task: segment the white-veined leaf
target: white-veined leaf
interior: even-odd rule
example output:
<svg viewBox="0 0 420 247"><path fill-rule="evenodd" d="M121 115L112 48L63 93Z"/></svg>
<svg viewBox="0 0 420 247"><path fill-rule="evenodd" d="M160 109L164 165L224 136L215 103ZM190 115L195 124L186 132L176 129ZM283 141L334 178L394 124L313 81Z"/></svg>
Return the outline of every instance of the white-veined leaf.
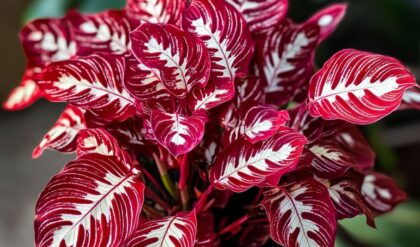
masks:
<svg viewBox="0 0 420 247"><path fill-rule="evenodd" d="M65 109L54 125L43 138L42 140L34 150L32 156L33 158L37 158L42 155L43 151L46 149L53 149L62 152L72 152L76 151L77 141L78 136L80 131L86 128L86 124L84 116L84 111L78 108L69 105Z"/></svg>
<svg viewBox="0 0 420 247"><path fill-rule="evenodd" d="M356 124L369 124L375 122L394 111L400 104L405 90L415 85L415 79L411 73L397 60L393 58L350 49L346 49L335 54L324 64L323 68L312 77L310 84L308 97L309 99L309 111L312 116L320 116L327 120L336 119L341 119Z"/></svg>
<svg viewBox="0 0 420 247"><path fill-rule="evenodd" d="M36 208L35 226L36 246L43 247L81 246L85 247L94 246L120 246L136 230L144 198L143 194L144 188L137 175L128 169L126 165L117 158L96 154L86 154L65 166L63 170L51 179L39 197Z"/></svg>
<svg viewBox="0 0 420 247"><path fill-rule="evenodd" d="M330 247L334 246L335 233L336 229L336 220L334 206L330 198L326 187L312 178L308 178L302 181L298 181L285 185L272 188L264 192L264 199L262 203L266 211L270 224L270 233L273 240L285 247Z"/></svg>
<svg viewBox="0 0 420 247"><path fill-rule="evenodd" d="M137 59L159 77L169 91L174 95L181 98L185 98L188 92L190 92L195 86L204 87L206 84L210 75L210 59L207 50L202 41L193 35L183 31L172 25L167 25L144 23L131 33L131 38L133 43L132 50Z"/></svg>
<svg viewBox="0 0 420 247"><path fill-rule="evenodd" d="M188 213L179 213L175 216L155 220L151 220L139 226L139 230L133 234L131 240L127 243L127 247L161 247L165 246L188 247L193 247L196 240L197 226L197 220L195 211Z"/></svg>
<svg viewBox="0 0 420 247"><path fill-rule="evenodd" d="M182 11L185 5L185 0L127 0L126 9L128 16L135 20L148 22L151 23L160 23L177 24L180 19Z"/></svg>
<svg viewBox="0 0 420 247"><path fill-rule="evenodd" d="M403 100L400 109L413 109L420 110L420 86L418 85L416 85L416 86L409 89L404 93L403 98Z"/></svg>
<svg viewBox="0 0 420 247"><path fill-rule="evenodd" d="M53 63L47 66L42 75L39 85L48 99L52 101L66 101L76 106L89 110L95 115L106 120L113 120L122 121L130 117L135 113L136 107L135 99L129 94L122 84L125 68L124 57L116 55L97 54L91 56Z"/></svg>
<svg viewBox="0 0 420 247"><path fill-rule="evenodd" d="M228 189L237 192L241 192L261 183L269 176L281 172L285 173L293 169L296 165L300 157L303 147L307 142L304 136L288 128L281 128L276 135L267 140L253 144L241 139L233 143L227 148L218 154L210 173L210 181L216 188L223 189Z"/></svg>

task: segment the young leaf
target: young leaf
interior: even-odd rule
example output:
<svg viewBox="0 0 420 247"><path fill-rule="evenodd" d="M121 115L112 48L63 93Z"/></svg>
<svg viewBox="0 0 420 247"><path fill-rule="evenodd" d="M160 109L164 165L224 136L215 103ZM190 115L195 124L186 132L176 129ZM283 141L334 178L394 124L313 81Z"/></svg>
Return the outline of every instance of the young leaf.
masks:
<svg viewBox="0 0 420 247"><path fill-rule="evenodd" d="M126 7L125 9L129 17L135 20L147 22L152 23L160 23L177 24L180 19L182 11L185 5L185 1L181 0L127 0Z"/></svg>
<svg viewBox="0 0 420 247"><path fill-rule="evenodd" d="M20 110L30 106L36 101L43 96L41 91L36 83L35 77L39 72L40 68L27 68L23 77L19 85L13 89L10 93L8 97L3 103L3 109L7 110L12 111Z"/></svg>
<svg viewBox="0 0 420 247"><path fill-rule="evenodd" d="M233 84L236 77L243 77L247 75L248 71L248 66L253 54L254 48L250 33L245 22L240 13L236 11L233 7L221 0L215 0L211 1L205 0L193 0L184 13L182 21L182 26L184 30L194 34L202 40L207 48L212 62L211 71L213 80L223 80Z"/></svg>
<svg viewBox="0 0 420 247"><path fill-rule="evenodd" d="M373 172L369 172L365 176L361 190L364 199L368 204L375 214L382 214L386 213L390 211L396 206L407 199L406 194L398 188L398 187L392 179L384 175L377 173Z"/></svg>
<svg viewBox="0 0 420 247"><path fill-rule="evenodd" d="M279 105L286 103L295 95L297 91L309 77L313 70L313 59L315 50L319 37L319 31L317 25L297 25L287 20L275 29L264 35L257 47L258 63L263 77L267 85L265 91L267 95L267 102Z"/></svg>
<svg viewBox="0 0 420 247"><path fill-rule="evenodd" d="M248 25L251 32L256 33L264 32L277 25L284 19L287 13L288 7L288 0L267 0L263 1L259 0L225 0L230 4L238 10L243 16Z"/></svg>
<svg viewBox="0 0 420 247"><path fill-rule="evenodd" d="M98 14L84 15L72 10L66 17L72 27L72 31L74 39L77 44L77 54L81 56L89 55L95 52L102 52L122 54L127 52L130 44L129 34L130 32L130 24L123 11L108 11Z"/></svg>
<svg viewBox="0 0 420 247"><path fill-rule="evenodd" d="M188 213L180 213L175 216L155 220L151 220L139 226L139 230L133 234L131 240L127 243L127 247L138 247L140 246L145 247L166 246L189 247L193 247L196 240L197 226L197 221L195 211Z"/></svg>
<svg viewBox="0 0 420 247"><path fill-rule="evenodd" d="M35 159L41 156L44 150L48 148L56 150L62 152L75 152L77 144L77 139L80 131L86 128L86 124L84 116L84 112L78 108L68 105L54 125L43 138L42 140L34 150L32 156Z"/></svg>
<svg viewBox="0 0 420 247"><path fill-rule="evenodd" d="M210 174L210 180L215 187L219 189L228 189L237 192L242 192L262 182L271 175L282 172L285 173L293 169L296 165L300 157L303 147L307 142L304 136L288 128L281 128L276 135L267 140L253 144L241 139L231 144L228 148L224 150L217 156L213 167Z"/></svg>
<svg viewBox="0 0 420 247"><path fill-rule="evenodd" d="M308 178L302 181L272 188L264 192L264 199L262 203L266 211L270 224L270 230L271 238L279 244L286 247L323 247L334 246L336 223L335 211L326 187L312 178Z"/></svg>
<svg viewBox="0 0 420 247"><path fill-rule="evenodd" d="M318 43L320 43L327 38L333 33L344 17L346 13L347 8L347 4L334 4L321 10L312 16L306 23L309 24L314 24L320 27L320 35Z"/></svg>
<svg viewBox="0 0 420 247"><path fill-rule="evenodd" d="M190 92L195 86L204 87L206 84L210 75L210 59L206 48L201 40L190 34L179 29L172 25L163 25L157 24L145 23L131 33L131 38L133 43L132 50L136 58L158 76L172 94L181 98L185 98L188 92Z"/></svg>
<svg viewBox="0 0 420 247"><path fill-rule="evenodd" d="M87 154L70 163L58 174L52 178L39 197L36 208L35 226L36 246L120 246L136 230L144 198L144 186L133 172L127 169L125 165L116 158L97 154Z"/></svg>
<svg viewBox="0 0 420 247"><path fill-rule="evenodd" d="M189 152L197 146L201 141L204 135L205 123L201 117L197 116L186 116L176 113L167 113L155 110L153 110L150 119L150 126L147 126L152 137L156 141L170 152L175 157Z"/></svg>
<svg viewBox="0 0 420 247"><path fill-rule="evenodd" d="M43 73L39 85L48 99L52 101L66 101L76 106L89 110L95 115L103 119L108 120L124 121L135 113L136 107L135 99L123 88L122 81L124 77L125 64L123 57L117 55L99 54L91 55L91 56L53 63L47 66Z"/></svg>
<svg viewBox="0 0 420 247"><path fill-rule="evenodd" d="M400 104L405 90L415 85L415 78L400 62L393 58L355 50L347 49L337 53L324 64L323 68L312 77L310 84L308 97L309 99L309 111L312 116L320 116L327 120L336 119L341 119L356 124L369 124L375 122L389 114L397 108Z"/></svg>

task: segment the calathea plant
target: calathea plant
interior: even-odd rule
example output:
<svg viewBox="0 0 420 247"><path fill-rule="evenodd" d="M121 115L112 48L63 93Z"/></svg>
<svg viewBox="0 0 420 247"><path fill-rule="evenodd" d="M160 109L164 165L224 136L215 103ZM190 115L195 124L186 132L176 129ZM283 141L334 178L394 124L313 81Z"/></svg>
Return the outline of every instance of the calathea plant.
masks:
<svg viewBox="0 0 420 247"><path fill-rule="evenodd" d="M270 238L282 246L334 246L338 220L364 214L369 225L374 226L374 218L391 210L406 197L391 179L372 170L375 156L367 141L356 126L375 122L399 108L418 108L419 90L411 73L397 59L350 49L340 51L331 57L319 71L315 71L313 60L317 46L333 32L345 14L346 4L333 5L317 13L304 23L297 24L286 17L288 0L128 0L125 9L108 11L96 14L81 14L73 10L61 19L38 19L27 24L20 34L27 60L27 69L19 86L13 90L3 107L10 110L23 109L42 97L54 102L67 102L67 107L33 152L35 159L47 148L67 153L76 152L78 157L68 164L47 183L36 204L35 233L35 246L263 246Z"/></svg>

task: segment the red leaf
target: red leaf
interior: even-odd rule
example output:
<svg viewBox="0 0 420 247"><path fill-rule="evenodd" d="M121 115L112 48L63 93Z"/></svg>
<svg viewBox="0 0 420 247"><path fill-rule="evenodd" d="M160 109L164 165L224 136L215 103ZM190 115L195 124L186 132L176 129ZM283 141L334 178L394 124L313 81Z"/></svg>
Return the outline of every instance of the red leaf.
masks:
<svg viewBox="0 0 420 247"><path fill-rule="evenodd" d="M214 217L212 213L208 212L207 212L199 215L198 214L197 225L197 238L196 242L194 246L197 247L214 247L216 234L214 232Z"/></svg>
<svg viewBox="0 0 420 247"><path fill-rule="evenodd" d="M245 22L240 14L233 7L221 0L215 0L211 1L205 0L193 0L191 4L184 13L182 23L183 29L194 34L202 40L207 47L212 63L212 80L220 80L224 79L228 83L233 83L236 77L243 77L247 75L248 71L248 66L253 54L254 48L250 33Z"/></svg>
<svg viewBox="0 0 420 247"><path fill-rule="evenodd" d="M42 75L39 85L48 99L52 101L66 101L76 106L89 110L95 115L106 120L113 120L122 121L132 116L135 112L136 102L123 87L122 82L124 74L125 66L123 57L114 55L101 55L97 54L86 57L53 63L46 67Z"/></svg>
<svg viewBox="0 0 420 247"><path fill-rule="evenodd" d="M347 4L334 4L330 6L321 10L312 16L306 23L314 24L320 27L320 32L319 43L320 43L333 33L344 17L346 13L347 8Z"/></svg>
<svg viewBox="0 0 420 247"><path fill-rule="evenodd" d="M175 113L166 113L159 111L153 110L150 119L150 126L147 126L152 137L156 141L170 152L175 157L189 152L197 146L201 141L204 135L205 123L201 117L197 116L186 116Z"/></svg>
<svg viewBox="0 0 420 247"><path fill-rule="evenodd" d="M192 93L190 98L189 96L189 107L192 112L197 112L201 110L205 110L206 111L210 109L220 105L232 99L235 95L235 89L233 83L225 83L222 81L213 81L211 79L205 88L196 88Z"/></svg>
<svg viewBox="0 0 420 247"><path fill-rule="evenodd" d="M336 229L336 221L334 207L330 199L326 187L309 177L303 181L291 183L286 185L272 188L264 193L264 200L262 203L266 211L270 224L271 238L279 244L286 247L303 246L314 247L319 246L321 247L334 246L335 233Z"/></svg>
<svg viewBox="0 0 420 247"><path fill-rule="evenodd" d="M317 25L297 25L287 20L277 28L264 35L260 40L257 51L258 59L261 73L267 85L265 91L267 95L267 102L279 105L286 103L293 97L301 86L309 77L313 70L313 59L316 46L318 44L319 32Z"/></svg>
<svg viewBox="0 0 420 247"><path fill-rule="evenodd" d="M175 216L149 221L141 225L138 231L134 233L131 239L127 244L127 247L133 247L164 246L193 247L196 240L197 226L197 221L195 211L188 213L180 213Z"/></svg>
<svg viewBox="0 0 420 247"><path fill-rule="evenodd" d="M128 16L136 20L148 22L153 23L162 23L177 24L180 19L182 10L183 10L185 4L183 0L127 0L126 9Z"/></svg>
<svg viewBox="0 0 420 247"><path fill-rule="evenodd" d="M76 107L71 106L67 106L52 128L48 132L43 138L39 144L34 150L32 156L35 159L41 156L44 150L48 148L56 150L62 152L75 152L77 144L77 139L80 131L86 128L86 125L84 117L84 112Z"/></svg>
<svg viewBox="0 0 420 247"><path fill-rule="evenodd" d="M386 213L390 211L396 206L407 199L406 194L398 188L394 181L390 178L384 175L374 172L370 172L366 174L364 179L361 191L364 199L368 204L373 211L377 214L382 214Z"/></svg>
<svg viewBox="0 0 420 247"><path fill-rule="evenodd" d="M51 62L64 60L70 58L76 54L76 43L71 39L69 27L65 20L52 18L50 19L38 19L28 23L20 32L20 37L28 63L28 67L42 67Z"/></svg>
<svg viewBox="0 0 420 247"><path fill-rule="evenodd" d="M69 21L72 27L73 36L78 48L76 53L79 55L89 55L95 52L102 52L122 54L127 52L130 42L129 37L130 29L130 25L123 11L108 11L97 14L85 15L79 13L75 11L71 11L65 18Z"/></svg>
<svg viewBox="0 0 420 247"><path fill-rule="evenodd" d="M400 109L411 109L420 110L420 86L416 85L415 87L410 88L404 93L403 98L403 100Z"/></svg>
<svg viewBox="0 0 420 247"><path fill-rule="evenodd" d="M320 116L327 120L336 119L341 119L356 124L369 124L375 122L394 111L400 104L405 90L415 85L415 78L400 62L393 58L354 50L347 49L337 53L325 63L323 68L312 77L309 90L309 108L311 116Z"/></svg>
<svg viewBox="0 0 420 247"><path fill-rule="evenodd" d="M197 85L201 87L205 86L210 75L210 59L205 46L201 41L193 35L185 32L171 25L164 25L145 23L131 33L131 37L133 44L132 49L135 57L161 79L161 81L165 84L167 89L175 96L183 98Z"/></svg>
<svg viewBox="0 0 420 247"><path fill-rule="evenodd" d="M35 226L36 246L120 246L136 229L144 199L143 195L144 185L138 180L137 175L130 171L118 159L97 154L87 154L70 163L58 174L52 178L39 197L36 208Z"/></svg>
<svg viewBox="0 0 420 247"><path fill-rule="evenodd" d="M21 110L31 105L40 98L42 97L42 93L37 84L35 77L39 72L40 68L27 68L23 77L19 85L13 89L10 93L8 97L3 104L3 109L11 111Z"/></svg>
<svg viewBox="0 0 420 247"><path fill-rule="evenodd" d="M271 28L277 25L285 18L288 8L288 0L225 0L238 10L242 14L250 29L250 31L257 33L266 31Z"/></svg>
<svg viewBox="0 0 420 247"><path fill-rule="evenodd" d="M237 98L236 106L239 107L243 104L251 102L264 103L265 101L265 96L264 85L260 77L258 76L252 75L243 80L239 79L237 79L235 83L236 91L236 100Z"/></svg>
<svg viewBox="0 0 420 247"><path fill-rule="evenodd" d="M218 189L228 189L237 192L241 192L247 190L253 186L259 184L271 175L281 172L285 173L295 168L303 148L306 143L305 137L287 128L281 128L275 136L267 140L254 144L248 142L243 140L239 140L231 144L228 148L224 150L217 156L213 167L210 174L210 180Z"/></svg>

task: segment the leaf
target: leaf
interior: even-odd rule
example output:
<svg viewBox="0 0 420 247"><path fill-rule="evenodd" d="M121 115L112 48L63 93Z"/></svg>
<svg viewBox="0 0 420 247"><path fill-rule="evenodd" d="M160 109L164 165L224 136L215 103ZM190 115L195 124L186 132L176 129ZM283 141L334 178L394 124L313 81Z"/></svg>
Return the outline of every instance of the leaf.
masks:
<svg viewBox="0 0 420 247"><path fill-rule="evenodd" d="M128 170L124 164L114 157L110 157L97 154L87 154L70 163L58 174L52 178L39 197L36 208L35 226L36 246L120 246L136 230L144 198L144 186L133 172Z"/></svg>
<svg viewBox="0 0 420 247"><path fill-rule="evenodd" d="M273 107L266 105L259 105L251 107L247 112L244 118L244 129L245 139L253 143L267 139L274 135L279 129L283 125L288 121L289 117L287 111L278 111Z"/></svg>
<svg viewBox="0 0 420 247"><path fill-rule="evenodd" d="M214 247L216 235L214 231L214 217L212 213L210 212L205 212L197 216L197 232L196 237L197 239L195 243L194 247Z"/></svg>
<svg viewBox="0 0 420 247"><path fill-rule="evenodd" d="M270 234L270 228L267 219L259 218L258 217L255 223L250 221L249 223L244 226L242 233L240 236L239 242L239 246L244 247L249 247L264 246L267 242L269 240ZM259 223L257 220L260 220ZM265 215L262 216L265 217Z"/></svg>
<svg viewBox="0 0 420 247"><path fill-rule="evenodd" d="M41 68L27 68L23 77L19 85L12 90L9 94L8 98L3 102L3 109L13 111L21 110L28 107L43 96L41 91L36 83L35 77L40 69Z"/></svg>
<svg viewBox="0 0 420 247"><path fill-rule="evenodd" d="M410 88L404 93L402 103L400 107L400 109L411 109L420 110L420 86L416 85L415 87Z"/></svg>
<svg viewBox="0 0 420 247"><path fill-rule="evenodd" d="M271 175L282 172L285 173L295 168L303 148L307 141L304 136L299 134L288 128L281 128L276 135L267 140L253 144L241 139L233 143L226 149L219 153L217 157L210 173L210 181L217 189L228 189L237 192L242 192L262 182Z"/></svg>
<svg viewBox="0 0 420 247"><path fill-rule="evenodd" d="M319 43L320 43L332 34L345 16L347 8L347 4L333 4L319 11L310 18L306 23L310 23L319 26L320 32Z"/></svg>
<svg viewBox="0 0 420 247"><path fill-rule="evenodd" d="M155 110L153 110L150 119L150 126L148 126L150 133L154 139L174 156L176 157L182 154L186 154L195 148L201 141L203 137L205 128L205 123L201 117L197 116L186 116L176 113L167 113Z"/></svg>
<svg viewBox="0 0 420 247"><path fill-rule="evenodd" d="M194 34L202 40L206 46L208 50L212 64L211 76L213 80L222 80L233 84L236 77L243 77L247 75L248 71L248 66L253 54L254 48L250 33L245 22L239 13L231 6L227 4L222 0L215 0L211 1L203 0L193 0L190 5L183 14L182 27L186 31Z"/></svg>
<svg viewBox="0 0 420 247"><path fill-rule="evenodd" d="M32 156L35 159L41 156L45 149L53 149L61 152L65 152L67 153L76 151L77 141L80 131L86 128L86 123L84 117L84 111L77 108L69 105L67 106L54 125L43 138L42 140L34 150Z"/></svg>
<svg viewBox="0 0 420 247"><path fill-rule="evenodd" d="M259 0L225 0L230 4L238 10L243 16L248 25L251 32L258 33L266 31L275 26L279 24L285 17L287 13L288 7L288 0L267 0L263 1Z"/></svg>
<svg viewBox="0 0 420 247"><path fill-rule="evenodd" d="M389 212L396 206L407 199L406 194L398 188L394 181L390 178L384 175L378 173L372 172L368 172L365 177L363 183L361 190L364 199L368 204L373 211L377 214L383 214Z"/></svg>
<svg viewBox="0 0 420 247"><path fill-rule="evenodd" d="M184 8L185 4L183 0L127 0L126 6L126 10L128 14L131 18L136 20L143 21L151 23L163 23L176 24L180 21L181 13Z"/></svg>
<svg viewBox="0 0 420 247"><path fill-rule="evenodd" d="M155 220L151 220L141 225L138 231L134 233L132 239L127 243L127 247L136 247L140 246L144 247L165 246L193 247L196 239L197 225L197 221L195 211L188 213L179 213L175 216Z"/></svg>
<svg viewBox="0 0 420 247"><path fill-rule="evenodd" d="M331 201L327 189L323 185L311 178L302 181L298 181L282 186L272 188L264 192L264 199L262 203L266 211L270 224L270 230L271 238L279 244L286 247L299 246L299 247L334 246L335 233L336 229L336 221L333 203Z"/></svg>
<svg viewBox="0 0 420 247"><path fill-rule="evenodd" d="M42 67L51 62L65 60L70 58L76 54L76 44L71 38L68 25L66 21L61 19L47 18L45 19L38 19L30 22L24 26L20 33L20 38L29 67Z"/></svg>
<svg viewBox="0 0 420 247"><path fill-rule="evenodd" d="M192 112L198 112L201 110L207 111L224 103L232 99L235 95L235 89L233 83L225 83L222 81L214 81L210 80L205 88L197 88L191 93L191 97L188 98L189 107Z"/></svg>
<svg viewBox="0 0 420 247"><path fill-rule="evenodd" d="M415 85L415 78L400 62L393 58L355 50L347 49L337 53L325 63L323 68L311 78L308 97L309 101L309 111L312 116L320 116L327 120L336 119L341 119L354 124L369 124L375 122L389 114L397 108L400 104L405 90Z"/></svg>
<svg viewBox="0 0 420 247"><path fill-rule="evenodd" d="M267 95L267 103L272 103L278 105L282 105L286 103L295 95L298 90L309 77L313 70L313 60L315 49L318 43L319 35L319 31L317 25L297 25L287 20L278 27L263 36L259 41L257 52L259 68L266 83L265 91Z"/></svg>
<svg viewBox="0 0 420 247"><path fill-rule="evenodd" d="M131 38L133 43L132 50L136 58L158 76L172 94L181 98L185 98L188 92L190 92L195 86L204 87L206 84L210 75L210 59L205 46L201 40L190 34L179 29L172 25L163 25L157 24L145 23L131 33Z"/></svg>
<svg viewBox="0 0 420 247"><path fill-rule="evenodd" d="M122 82L124 74L125 66L123 57L117 55L99 54L91 55L91 56L53 63L46 67L42 75L39 85L48 99L52 101L66 101L76 106L89 110L95 115L105 120L123 121L131 116L135 113L136 103L134 98L123 87Z"/></svg>
<svg viewBox="0 0 420 247"><path fill-rule="evenodd" d="M79 157L86 154L93 153L104 155L104 156L115 157L119 159L125 163L128 168L132 168L131 166L134 162L133 157L126 151L121 148L117 140L109 133L105 130L100 128L90 129L81 130L79 134L77 149L77 154Z"/></svg>
<svg viewBox="0 0 420 247"><path fill-rule="evenodd" d="M264 87L265 87L260 77L260 76L251 75L245 79L237 79L235 83L236 92L236 106L239 107L243 104L251 102L264 103L265 101L265 92Z"/></svg>
<svg viewBox="0 0 420 247"><path fill-rule="evenodd" d="M85 15L81 14L76 11L71 11L67 14L66 18L69 22L72 28L74 39L77 44L77 54L81 56L89 55L98 52L105 52L109 53L122 54L127 52L130 45L129 32L130 34L130 24L123 11L108 11L97 14Z"/></svg>

